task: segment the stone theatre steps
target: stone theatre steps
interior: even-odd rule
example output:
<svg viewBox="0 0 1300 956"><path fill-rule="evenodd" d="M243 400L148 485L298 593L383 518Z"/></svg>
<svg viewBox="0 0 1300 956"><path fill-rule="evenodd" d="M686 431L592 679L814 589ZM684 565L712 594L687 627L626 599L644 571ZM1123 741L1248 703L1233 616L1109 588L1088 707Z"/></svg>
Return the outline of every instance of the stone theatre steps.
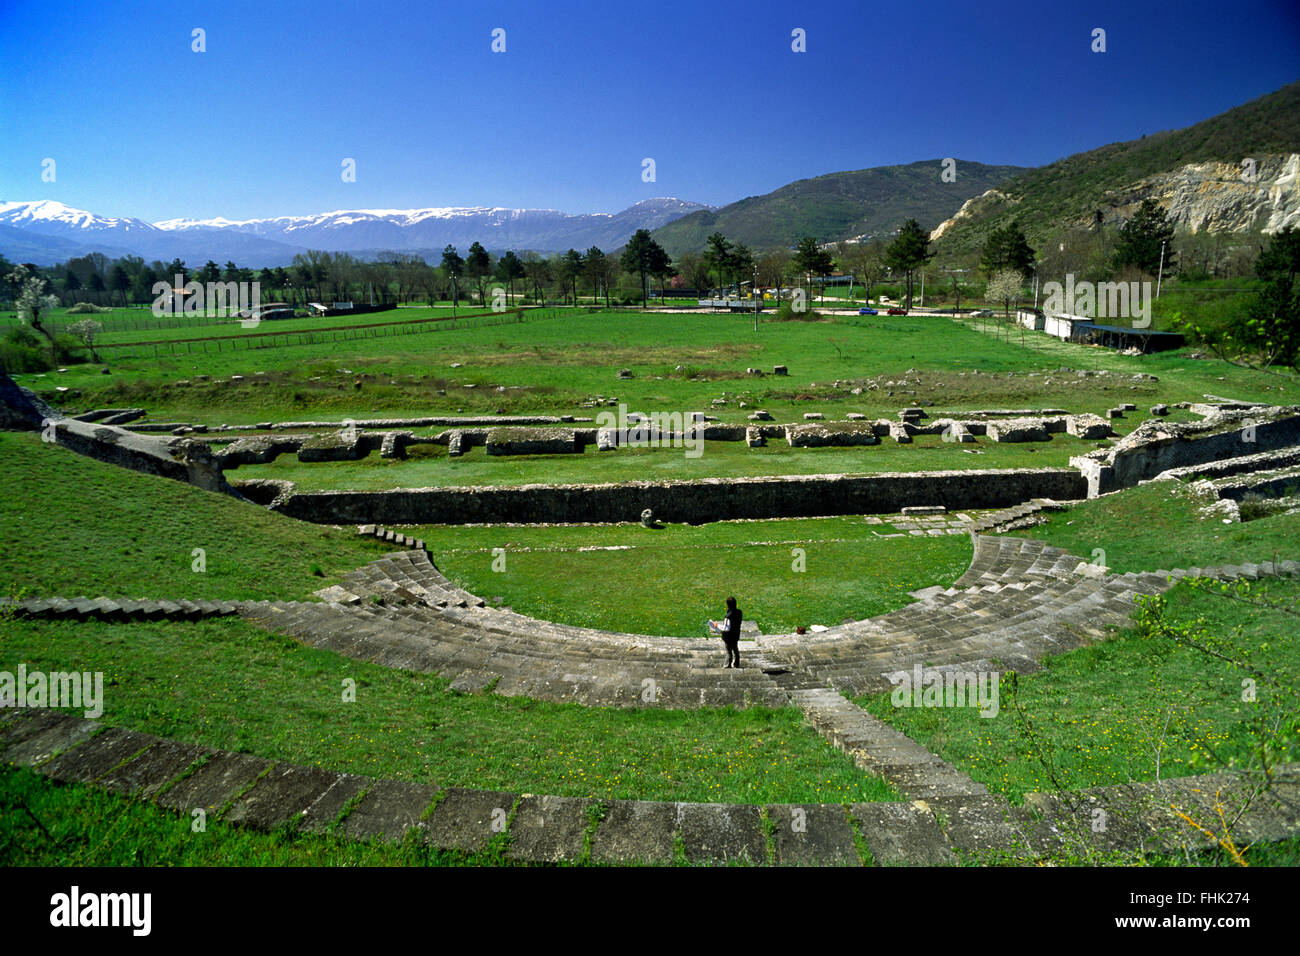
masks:
<svg viewBox="0 0 1300 956"><path fill-rule="evenodd" d="M1240 841L1265 842L1287 839L1300 831L1300 764L1275 766L1271 790L1250 800L1251 781L1221 774L1052 794L1029 794L1022 809L980 792L967 792L959 777L910 802L742 805L572 798L440 786L434 783L383 779L277 761L161 738L52 709L0 709L0 762L30 769L57 784L93 787L176 812L187 824L196 808L231 826L293 835L330 832L348 840L417 841L432 848L472 853L497 845L508 858L522 862L655 863L806 865L938 865L962 862L1028 863L1057 857L1076 862L1087 852L1180 852L1208 848L1210 840L1175 815L1181 810L1212 827L1218 815L1212 804L1222 798L1236 821L1235 833ZM924 760L908 753L906 737L896 745L848 728L836 705L809 694L803 704L847 746L895 769L898 778ZM1106 811L1109 826L1099 833L1090 824L1097 809Z"/></svg>

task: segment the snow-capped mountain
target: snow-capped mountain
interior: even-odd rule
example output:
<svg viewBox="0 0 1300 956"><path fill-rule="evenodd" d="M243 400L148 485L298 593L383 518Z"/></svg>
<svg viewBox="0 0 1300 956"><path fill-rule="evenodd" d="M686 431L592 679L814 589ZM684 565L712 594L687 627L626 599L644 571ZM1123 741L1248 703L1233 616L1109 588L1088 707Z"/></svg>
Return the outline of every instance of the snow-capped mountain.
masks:
<svg viewBox="0 0 1300 956"><path fill-rule="evenodd" d="M0 202L0 251L11 259L49 264L92 251L118 256L127 251L144 257L224 262L230 258L244 266L286 265L295 254L311 248L364 255L382 250L421 252L436 259L448 243L464 251L476 240L493 252L508 249L549 252L598 246L608 252L622 245L638 228L652 229L707 206L672 198L647 199L615 214L570 214L550 209L531 209L435 207L403 210L381 209L342 210L310 216L287 216L248 220L175 218L154 223L132 218L108 218L52 201Z"/></svg>

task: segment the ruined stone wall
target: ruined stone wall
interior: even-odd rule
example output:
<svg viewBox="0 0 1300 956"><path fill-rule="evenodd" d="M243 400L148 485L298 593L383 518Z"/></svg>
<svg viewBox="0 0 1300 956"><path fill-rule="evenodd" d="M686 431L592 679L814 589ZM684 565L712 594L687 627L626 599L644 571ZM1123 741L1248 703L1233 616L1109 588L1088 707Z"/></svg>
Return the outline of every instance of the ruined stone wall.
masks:
<svg viewBox="0 0 1300 956"><path fill-rule="evenodd" d="M292 493L275 508L288 516L319 523L450 524L515 522L519 523L636 522L644 509L651 508L658 521L700 523L722 520L896 513L908 506L942 505L950 509L1005 508L1035 498L1069 500L1085 497L1086 481L1073 469L1003 470L899 473L858 476L799 476L586 485L414 489L385 491L329 491Z"/></svg>
<svg viewBox="0 0 1300 956"><path fill-rule="evenodd" d="M1201 423L1179 424L1156 421L1145 422L1111 449L1070 459L1088 481L1089 498L1125 488L1156 477L1166 471L1300 445L1300 406L1263 408L1225 413Z"/></svg>

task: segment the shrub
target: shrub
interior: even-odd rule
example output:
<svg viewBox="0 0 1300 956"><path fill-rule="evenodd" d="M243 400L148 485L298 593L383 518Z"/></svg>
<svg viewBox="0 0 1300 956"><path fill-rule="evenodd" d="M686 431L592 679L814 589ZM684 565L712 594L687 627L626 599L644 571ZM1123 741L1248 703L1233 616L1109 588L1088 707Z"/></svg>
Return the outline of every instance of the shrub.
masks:
<svg viewBox="0 0 1300 956"><path fill-rule="evenodd" d="M777 321L818 321L822 320L822 315L815 310L809 309L802 311L795 311L791 302L783 301L778 309L775 317Z"/></svg>
<svg viewBox="0 0 1300 956"><path fill-rule="evenodd" d="M29 326L20 325L9 330L0 341L0 365L7 374L49 371L52 367L44 341Z"/></svg>
<svg viewBox="0 0 1300 956"><path fill-rule="evenodd" d="M78 302L67 310L67 314L99 314L113 311L108 307L101 307L88 302Z"/></svg>

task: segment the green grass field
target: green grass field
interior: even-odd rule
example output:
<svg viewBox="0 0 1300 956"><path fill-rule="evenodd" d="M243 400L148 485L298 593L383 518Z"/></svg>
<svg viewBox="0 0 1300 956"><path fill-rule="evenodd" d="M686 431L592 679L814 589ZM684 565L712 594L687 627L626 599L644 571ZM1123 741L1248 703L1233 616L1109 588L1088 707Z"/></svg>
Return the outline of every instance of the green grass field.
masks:
<svg viewBox="0 0 1300 956"><path fill-rule="evenodd" d="M800 625L836 625L846 618L861 619L910 603L909 591L937 584L948 585L968 568L972 549L968 536L882 538L892 527L867 525L861 518L840 518L721 522L701 526L669 525L654 531L634 525L528 527L417 527L413 533L424 539L440 569L461 586L493 603L497 597L520 613L565 623L617 631L705 638L704 620L724 616L723 599L734 594L746 616L765 633L788 633ZM502 549L505 570L496 573L494 549Z"/></svg>
<svg viewBox="0 0 1300 956"><path fill-rule="evenodd" d="M515 323L337 343L110 360L110 377L95 365L69 366L67 371L18 376L20 383L74 410L142 405L154 420L243 423L311 417L384 417L486 413L587 414L581 403L597 395L616 398L638 412L709 409L715 397L729 400L715 411L724 421L744 421L750 407L765 407L781 420L797 420L804 411L818 410L833 418L854 410L876 417L893 417L902 406L933 401L935 411L990 407L1064 407L1073 412L1100 412L1124 400L1138 405L1201 399L1208 392L1249 400L1283 402L1300 393L1300 386L1279 376L1176 353L1139 358L1029 335L1029 346L979 330L972 321L937 317L845 317L817 322L762 321L756 334L744 316L549 310L550 317ZM750 366L769 372L778 363L790 367L789 377L745 375ZM864 386L861 396L831 385L836 381ZM1062 368L1108 372L1106 376L1058 372ZM217 382L234 374L247 376L242 383ZM617 379L621 368L631 369L633 379ZM213 382L194 382L199 374L211 376ZM1132 377L1155 374L1159 382Z"/></svg>

